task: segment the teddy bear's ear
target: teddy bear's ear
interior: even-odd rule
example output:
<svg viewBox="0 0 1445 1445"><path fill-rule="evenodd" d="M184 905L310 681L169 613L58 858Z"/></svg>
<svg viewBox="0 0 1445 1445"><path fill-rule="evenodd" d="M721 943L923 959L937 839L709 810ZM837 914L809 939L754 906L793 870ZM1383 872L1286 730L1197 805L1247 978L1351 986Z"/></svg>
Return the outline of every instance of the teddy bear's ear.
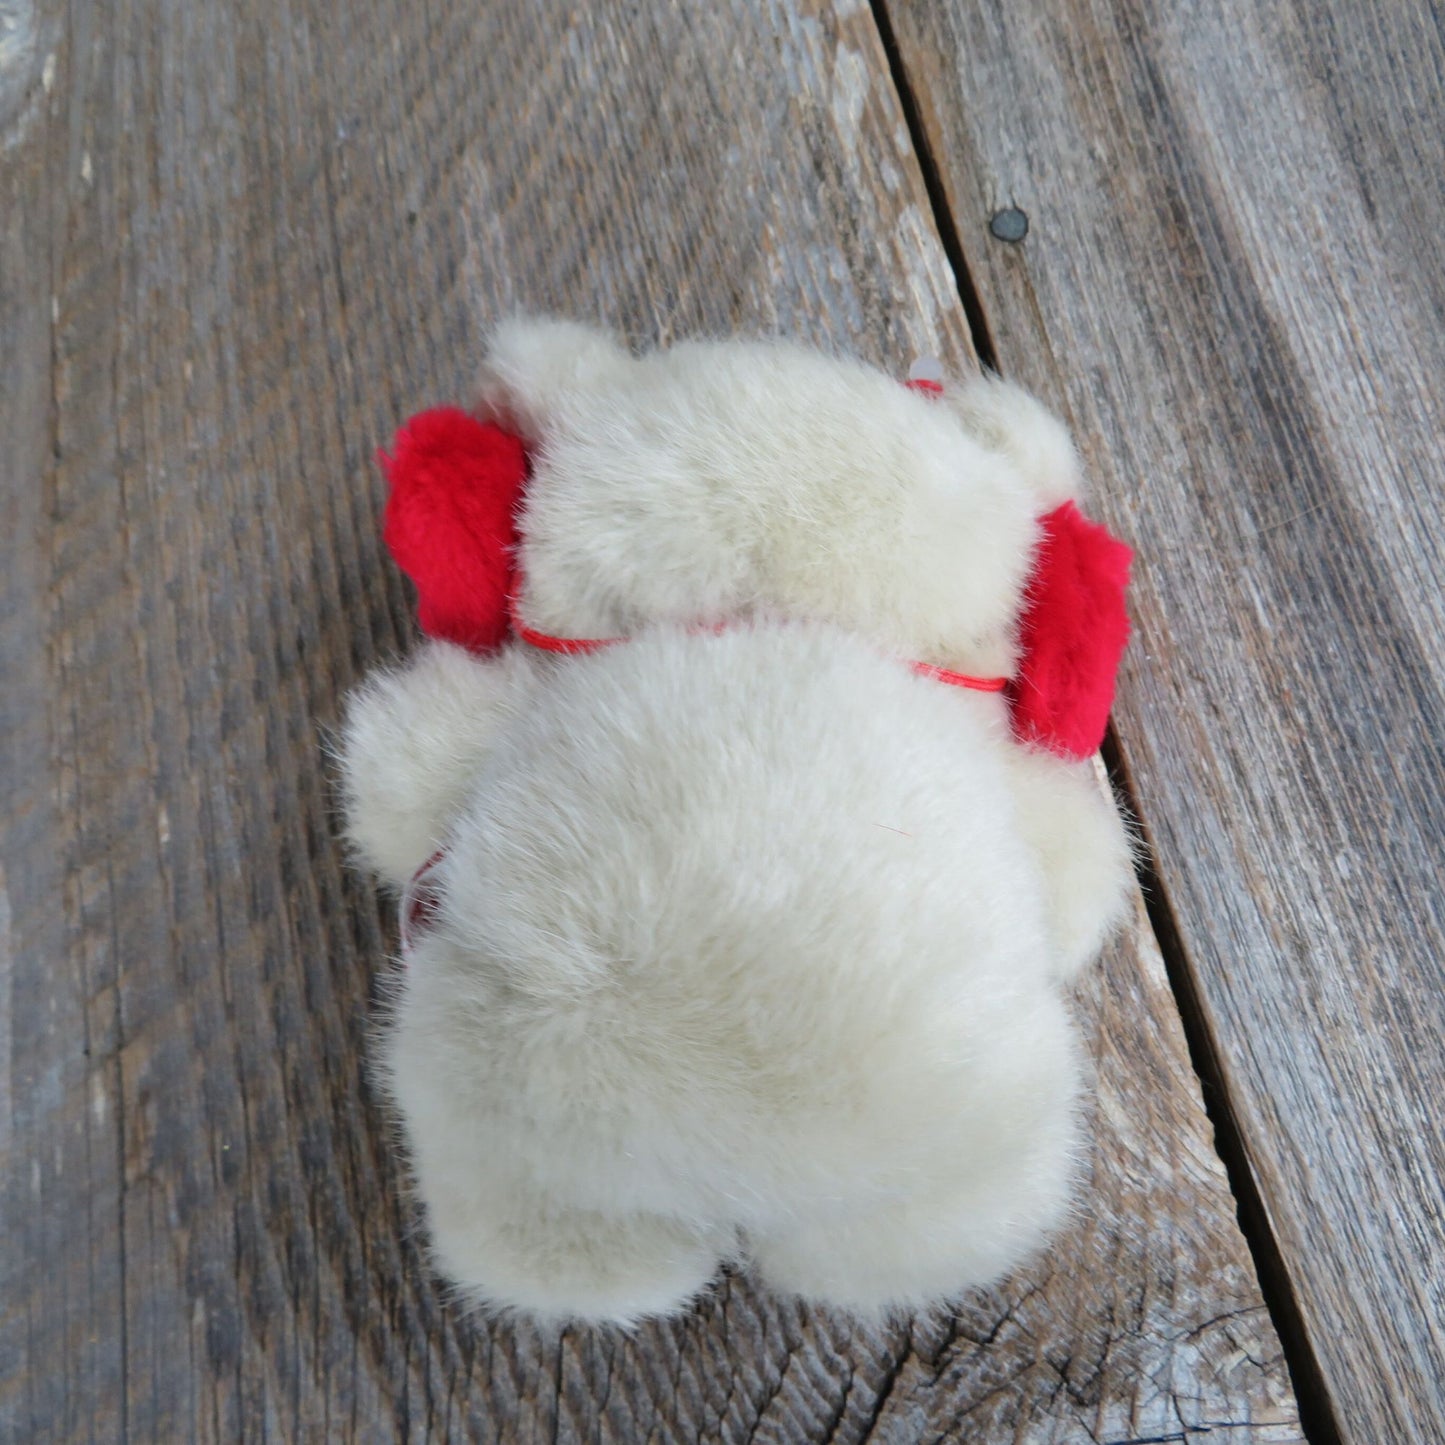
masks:
<svg viewBox="0 0 1445 1445"><path fill-rule="evenodd" d="M976 440L1009 458L1041 511L1081 497L1083 488L1078 458L1070 435L1063 422L1030 393L993 373L986 372L945 389L944 400Z"/></svg>
<svg viewBox="0 0 1445 1445"><path fill-rule="evenodd" d="M1015 736L1068 757L1084 759L1097 750L1103 739L1114 694L1116 674L1130 631L1124 598L1133 554L1130 548L1081 514L1070 501L1041 518L1042 534L1020 624L1021 656L1009 697Z"/></svg>
<svg viewBox="0 0 1445 1445"><path fill-rule="evenodd" d="M477 402L479 414L521 434L529 442L538 443L545 433L549 417L573 399L633 366L632 358L610 334L587 325L556 318L519 316L500 323L488 338Z"/></svg>
<svg viewBox="0 0 1445 1445"><path fill-rule="evenodd" d="M477 652L499 648L507 635L515 565L516 519L527 474L527 457L521 440L498 427L482 423L458 408L441 408L416 415L398 431L390 454L380 456L391 486L384 519L384 539L396 562L417 586L419 622L424 632Z"/></svg>

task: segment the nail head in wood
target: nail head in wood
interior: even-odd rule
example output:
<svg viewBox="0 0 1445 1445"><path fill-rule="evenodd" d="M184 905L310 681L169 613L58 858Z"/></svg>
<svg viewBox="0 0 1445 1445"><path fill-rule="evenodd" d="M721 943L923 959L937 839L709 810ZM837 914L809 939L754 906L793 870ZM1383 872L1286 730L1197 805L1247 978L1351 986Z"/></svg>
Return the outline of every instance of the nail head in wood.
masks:
<svg viewBox="0 0 1445 1445"><path fill-rule="evenodd" d="M1006 207L995 212L990 221L990 231L995 238L1012 243L1019 243L1028 235L1029 221L1025 212L1015 207Z"/></svg>

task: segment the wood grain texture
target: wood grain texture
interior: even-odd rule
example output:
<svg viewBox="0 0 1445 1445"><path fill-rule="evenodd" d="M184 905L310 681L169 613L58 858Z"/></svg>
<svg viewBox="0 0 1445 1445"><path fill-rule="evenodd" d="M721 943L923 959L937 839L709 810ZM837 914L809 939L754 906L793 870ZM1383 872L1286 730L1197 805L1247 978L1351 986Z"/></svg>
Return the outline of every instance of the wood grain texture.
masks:
<svg viewBox="0 0 1445 1445"><path fill-rule="evenodd" d="M1445 1439L1445 1117L1439 1101L1445 1018L1441 833L1445 807L1445 530L1445 278L1438 239L1445 231L1445 57L1439 9L1419 0L1365 5L1068 0L1045 8L935 1L889 5L904 67L1005 369L1041 389L1071 414L1102 485L1101 508L1140 548L1137 644L1127 665L1118 730L1245 1144L1345 1438L1371 1444ZM989 213L1012 203L1033 221L1022 247L990 239Z"/></svg>
<svg viewBox="0 0 1445 1445"><path fill-rule="evenodd" d="M1079 1007L1098 1062L1097 1146L1079 1224L1033 1269L945 1318L864 1330L729 1281L694 1315L635 1335L573 1331L557 1338L460 1319L424 1270L387 1128L364 1081L362 1046L392 923L341 866L319 733L350 683L411 640L408 597L378 548L375 448L410 408L465 393L483 323L520 305L603 316L639 339L746 328L840 343L901 369L920 350L968 362L966 331L868 10L820 3L484 6L122 0L94 7L42 0L0 95L0 421L4 424L3 712L3 1225L0 1235L0 1438L20 1440L1128 1440L1295 1441L1295 1409L1146 927L1087 981Z"/></svg>

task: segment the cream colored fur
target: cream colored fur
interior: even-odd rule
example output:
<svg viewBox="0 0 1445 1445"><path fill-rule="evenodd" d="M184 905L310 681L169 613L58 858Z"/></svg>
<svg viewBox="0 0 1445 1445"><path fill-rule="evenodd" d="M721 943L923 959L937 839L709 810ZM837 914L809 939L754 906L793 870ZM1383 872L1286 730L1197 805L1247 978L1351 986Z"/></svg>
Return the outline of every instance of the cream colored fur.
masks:
<svg viewBox="0 0 1445 1445"><path fill-rule="evenodd" d="M630 634L632 642L591 656L557 659L514 646L487 660L435 642L355 695L342 740L349 837L363 860L395 888L443 843L440 912L407 961L382 1047L383 1078L405 1124L439 1269L476 1304L559 1319L633 1320L683 1307L727 1259L749 1260L774 1287L863 1312L930 1304L1003 1274L1034 1250L1068 1210L1080 1062L1059 985L1096 953L1120 917L1130 874L1126 833L1088 768L1019 747L999 699L916 676L906 658L982 673L1007 669L1037 515L1077 488L1068 435L1033 399L997 380L977 380L931 402L870 369L781 345L693 344L639 359L576 325L516 321L493 338L481 407L526 433L537 457L525 519L526 616L535 626L569 635ZM688 624L728 619L720 634Z"/></svg>

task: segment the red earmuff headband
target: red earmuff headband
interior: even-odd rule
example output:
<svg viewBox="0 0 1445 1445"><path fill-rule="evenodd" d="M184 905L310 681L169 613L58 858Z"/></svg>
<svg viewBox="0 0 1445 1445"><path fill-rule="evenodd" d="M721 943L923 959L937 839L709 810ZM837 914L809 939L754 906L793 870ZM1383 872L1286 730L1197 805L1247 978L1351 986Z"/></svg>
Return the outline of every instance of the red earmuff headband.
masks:
<svg viewBox="0 0 1445 1445"><path fill-rule="evenodd" d="M519 589L517 520L527 480L528 456L520 439L455 407L419 413L398 431L391 454L380 455L391 487L384 518L384 540L397 563L417 586L419 622L425 633L482 653L499 649L511 635L532 646L563 655L594 652L626 638L558 638L529 628L516 613ZM1088 758L1101 743L1113 697L1116 672L1130 631L1124 600L1133 551L1068 502L1044 515L1020 624L1020 664L1015 678L975 678L926 663L913 663L914 670L947 684L982 691L1007 691L1013 730L1019 739L1073 758ZM912 388L933 396L943 392L938 381L914 381Z"/></svg>

